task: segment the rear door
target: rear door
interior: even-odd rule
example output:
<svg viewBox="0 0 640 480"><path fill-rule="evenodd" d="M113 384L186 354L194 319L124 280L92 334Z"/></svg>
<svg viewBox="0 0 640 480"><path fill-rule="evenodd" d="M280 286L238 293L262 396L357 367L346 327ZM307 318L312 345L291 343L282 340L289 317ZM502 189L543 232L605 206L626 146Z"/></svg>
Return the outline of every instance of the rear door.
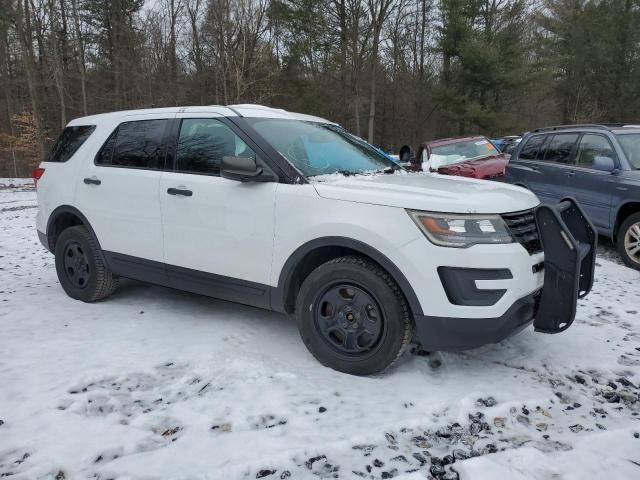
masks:
<svg viewBox="0 0 640 480"><path fill-rule="evenodd" d="M174 141L169 154L174 166L173 171L168 171L162 176L160 190L166 263L171 284L177 288L258 306L268 306L267 285L270 279L274 229L274 205L277 182L245 183L226 179L219 176L223 156L246 156L260 159L259 151L249 138L227 119L215 113L178 114Z"/></svg>
<svg viewBox="0 0 640 480"><path fill-rule="evenodd" d="M608 231L610 227L609 222L612 203L612 195L618 178L611 173L593 169L593 159L597 156L605 156L613 159L615 165L619 167L619 161L612 145L605 135L595 133L583 134L578 144L574 167L567 172L569 178L568 187L566 195L575 197L583 208L590 219L598 229Z"/></svg>
<svg viewBox="0 0 640 480"><path fill-rule="evenodd" d="M579 135L578 133L558 133L549 136L544 146L544 151L542 157L536 162L537 166L537 173L535 180L532 184L532 190L544 201L554 203L567 196L567 190L570 177L570 173L573 169L573 165L576 146Z"/></svg>
<svg viewBox="0 0 640 480"><path fill-rule="evenodd" d="M509 183L523 186L533 191L537 194L538 190L537 186L541 180L541 174L537 160L544 156L544 144L547 138L547 135L534 135L526 139L524 144L517 157L512 157L510 161L507 165L506 178Z"/></svg>
<svg viewBox="0 0 640 480"><path fill-rule="evenodd" d="M125 268L133 268L138 259L151 260L157 262L163 262L163 250L159 190L159 184L165 159L165 133L170 123L166 116L150 115L130 116L116 127L101 148L93 161L86 162L86 169L80 177L76 196L78 206L89 221L106 255L117 254L126 265L119 262L115 269L121 274L126 274Z"/></svg>

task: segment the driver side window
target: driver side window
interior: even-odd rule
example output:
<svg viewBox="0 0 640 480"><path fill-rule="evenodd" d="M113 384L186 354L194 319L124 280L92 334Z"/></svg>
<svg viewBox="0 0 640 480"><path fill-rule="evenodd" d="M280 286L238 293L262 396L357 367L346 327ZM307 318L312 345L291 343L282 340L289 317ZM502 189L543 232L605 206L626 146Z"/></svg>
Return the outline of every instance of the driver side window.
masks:
<svg viewBox="0 0 640 480"><path fill-rule="evenodd" d="M219 120L203 118L205 119L182 119L175 158L176 171L187 173L194 173L214 175L219 175L223 157L228 156L243 156L255 159L255 152L226 125Z"/></svg>
<svg viewBox="0 0 640 480"><path fill-rule="evenodd" d="M608 140L603 135L585 134L580 141L577 154L577 165L583 167L590 168L592 167L594 158L598 156L608 157L616 161L616 154Z"/></svg>

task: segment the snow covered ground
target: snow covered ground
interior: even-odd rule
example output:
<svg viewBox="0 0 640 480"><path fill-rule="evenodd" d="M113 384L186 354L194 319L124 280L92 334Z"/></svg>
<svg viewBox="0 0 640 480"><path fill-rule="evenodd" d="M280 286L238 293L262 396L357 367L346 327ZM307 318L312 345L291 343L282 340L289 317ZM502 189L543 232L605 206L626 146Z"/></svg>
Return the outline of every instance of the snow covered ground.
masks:
<svg viewBox="0 0 640 480"><path fill-rule="evenodd" d="M67 297L57 282L52 256L39 245L34 226L36 199L30 184L0 178L0 476L12 479L226 479L383 478L424 479L435 473L436 478L486 479L640 479L640 273L621 266L609 248L601 249L594 290L579 306L576 323L567 332L553 336L526 331L502 343L463 353L407 354L398 368L378 377L356 378L324 368L313 359L299 339L295 323L281 315L136 282L124 282L113 297L98 304L83 304Z"/></svg>

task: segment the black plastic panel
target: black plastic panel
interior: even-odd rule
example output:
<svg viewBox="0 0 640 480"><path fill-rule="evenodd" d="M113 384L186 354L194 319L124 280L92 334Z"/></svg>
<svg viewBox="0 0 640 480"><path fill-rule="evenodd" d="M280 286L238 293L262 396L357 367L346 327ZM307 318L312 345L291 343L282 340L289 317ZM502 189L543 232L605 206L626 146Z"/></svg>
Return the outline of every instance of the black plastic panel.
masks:
<svg viewBox="0 0 640 480"><path fill-rule="evenodd" d="M567 198L556 207L548 205L540 205L536 211L536 219L545 254L544 286L534 324L536 331L546 333L558 333L568 329L575 319L577 299L584 296L590 291L593 284L593 277L597 236L595 229L575 200Z"/></svg>
<svg viewBox="0 0 640 480"><path fill-rule="evenodd" d="M476 280L492 280L513 279L511 271L507 269L482 269L450 267L441 266L437 269L446 294L449 300L453 305L468 306L491 306L496 304L503 296L507 289L479 289L476 285Z"/></svg>

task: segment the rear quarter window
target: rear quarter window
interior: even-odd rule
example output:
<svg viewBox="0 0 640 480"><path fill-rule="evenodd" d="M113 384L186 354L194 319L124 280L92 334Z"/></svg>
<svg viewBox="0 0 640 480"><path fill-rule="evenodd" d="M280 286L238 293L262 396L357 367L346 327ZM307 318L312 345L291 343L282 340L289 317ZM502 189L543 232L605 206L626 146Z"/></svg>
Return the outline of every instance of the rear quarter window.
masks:
<svg viewBox="0 0 640 480"><path fill-rule="evenodd" d="M68 161L90 136L95 130L95 125L88 125L84 126L76 126L66 127L48 154L45 158L44 162L57 162L59 163Z"/></svg>
<svg viewBox="0 0 640 480"><path fill-rule="evenodd" d="M528 139L517 157L522 160L534 160L538 159L542 157L541 152L545 137L544 135L536 135L538 136L533 136Z"/></svg>

